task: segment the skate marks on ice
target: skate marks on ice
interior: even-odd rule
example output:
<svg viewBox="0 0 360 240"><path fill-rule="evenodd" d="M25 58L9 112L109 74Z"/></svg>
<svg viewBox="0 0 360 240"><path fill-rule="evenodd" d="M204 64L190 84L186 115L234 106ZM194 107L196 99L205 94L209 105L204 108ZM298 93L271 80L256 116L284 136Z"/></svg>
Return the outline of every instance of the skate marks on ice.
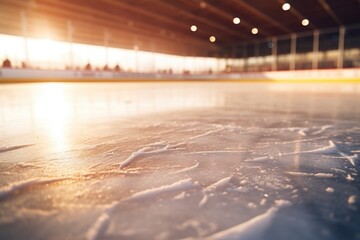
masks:
<svg viewBox="0 0 360 240"><path fill-rule="evenodd" d="M199 203L199 207L202 207L208 202L209 196L210 193L218 189L226 186L230 181L232 177L231 175L230 177L226 177L221 179L214 183L208 186L202 190L203 196L203 197Z"/></svg>
<svg viewBox="0 0 360 240"><path fill-rule="evenodd" d="M263 162L268 160L272 160L278 158L283 158L281 157L300 155L298 156L310 154L324 156L329 156L335 159L336 158L342 159L346 161L350 164L352 168L351 169L355 170L356 163L359 159L359 155L355 152L355 154L352 150L350 153L345 153L341 150L339 148L337 144L336 144L331 140L329 140L328 145L315 149L308 150L302 151L287 152L283 153L279 153L275 155L271 155L244 160L247 162ZM323 177L325 176L330 177L330 175L324 175L321 173L315 173L310 175L316 176ZM301 172L296 175L301 176ZM295 173L291 174L295 176ZM302 174L305 176L308 174Z"/></svg>
<svg viewBox="0 0 360 240"><path fill-rule="evenodd" d="M164 142L160 142L158 143L154 143L144 147L135 152L134 152L126 159L122 162L120 163L119 168L122 169L126 167L135 161L151 156L172 151L178 151L183 149L177 147L184 145L186 143L178 143L173 145L169 144L165 144Z"/></svg>
<svg viewBox="0 0 360 240"><path fill-rule="evenodd" d="M249 240L260 239L264 238L263 234L268 228L272 222L278 211L283 208L290 206L292 204L288 201L284 200L277 200L275 206L269 208L266 212L255 217L245 222L224 230L216 233L206 238L206 239L211 240L235 240L239 239L244 240Z"/></svg>
<svg viewBox="0 0 360 240"><path fill-rule="evenodd" d="M36 145L34 144L23 144L25 145L20 145L10 146L0 147L0 154L3 153L16 150L25 148L30 147Z"/></svg>
<svg viewBox="0 0 360 240"><path fill-rule="evenodd" d="M106 207L101 215L97 218L93 224L88 230L85 237L89 240L94 240L101 239L106 231L111 220L112 215L113 215L115 210L122 204L126 204L128 202L137 201L135 202L145 201L153 199L158 199L159 196L170 194L175 194L179 192L190 190L199 187L199 184L197 182L193 182L191 178L188 178L175 182L171 184L153 188L147 189L136 193L131 196L120 201L114 202Z"/></svg>
<svg viewBox="0 0 360 240"><path fill-rule="evenodd" d="M45 185L53 183L60 182L68 180L73 180L70 178L36 178L32 179L29 179L25 181L12 183L4 187L0 188L0 201L5 199L16 193L19 193L28 189L38 186Z"/></svg>

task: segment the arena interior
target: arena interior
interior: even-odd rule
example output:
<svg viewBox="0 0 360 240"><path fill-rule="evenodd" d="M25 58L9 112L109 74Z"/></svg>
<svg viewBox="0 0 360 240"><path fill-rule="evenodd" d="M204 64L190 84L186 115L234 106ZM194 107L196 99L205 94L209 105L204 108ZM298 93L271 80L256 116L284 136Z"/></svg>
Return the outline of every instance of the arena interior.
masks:
<svg viewBox="0 0 360 240"><path fill-rule="evenodd" d="M0 0L0 239L83 239L89 240L142 239L171 240L175 239L304 240L355 240L360 238L360 0Z"/></svg>

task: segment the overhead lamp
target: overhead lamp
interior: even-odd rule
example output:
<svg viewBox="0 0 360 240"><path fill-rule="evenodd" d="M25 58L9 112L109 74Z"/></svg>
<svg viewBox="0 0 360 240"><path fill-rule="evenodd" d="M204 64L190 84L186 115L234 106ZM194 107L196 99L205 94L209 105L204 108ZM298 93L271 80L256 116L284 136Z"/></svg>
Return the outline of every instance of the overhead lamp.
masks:
<svg viewBox="0 0 360 240"><path fill-rule="evenodd" d="M216 40L215 36L210 36L209 39L210 42L214 43Z"/></svg>
<svg viewBox="0 0 360 240"><path fill-rule="evenodd" d="M282 9L285 11L286 11L290 10L291 6L289 3L285 3L282 5Z"/></svg>
<svg viewBox="0 0 360 240"><path fill-rule="evenodd" d="M256 28L252 28L251 33L255 35L258 34L259 30Z"/></svg>
<svg viewBox="0 0 360 240"><path fill-rule="evenodd" d="M239 19L241 18L235 17L233 20L234 25L235 24L239 24L241 20Z"/></svg>
<svg viewBox="0 0 360 240"><path fill-rule="evenodd" d="M309 21L309 20L305 18L305 19L302 20L302 25L304 26L308 26L310 22Z"/></svg>
<svg viewBox="0 0 360 240"><path fill-rule="evenodd" d="M196 32L197 30L197 26L196 25L192 25L190 28L190 29L192 32Z"/></svg>
<svg viewBox="0 0 360 240"><path fill-rule="evenodd" d="M201 9L205 9L207 6L206 2L202 1L200 3L200 7Z"/></svg>

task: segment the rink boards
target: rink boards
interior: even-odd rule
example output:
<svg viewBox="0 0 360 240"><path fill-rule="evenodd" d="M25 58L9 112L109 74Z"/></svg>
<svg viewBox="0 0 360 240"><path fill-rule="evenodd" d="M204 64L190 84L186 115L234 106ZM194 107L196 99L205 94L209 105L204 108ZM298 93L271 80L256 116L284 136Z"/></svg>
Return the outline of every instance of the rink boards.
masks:
<svg viewBox="0 0 360 240"><path fill-rule="evenodd" d="M209 74L170 74L148 73L132 73L105 71L91 71L69 70L50 70L28 69L0 69L0 83L33 82L88 82L100 82L155 81L301 81L313 81L320 82L324 81L339 82L360 82L360 68L356 68L354 69L335 69L313 70L283 71L256 72L244 73L231 73Z"/></svg>

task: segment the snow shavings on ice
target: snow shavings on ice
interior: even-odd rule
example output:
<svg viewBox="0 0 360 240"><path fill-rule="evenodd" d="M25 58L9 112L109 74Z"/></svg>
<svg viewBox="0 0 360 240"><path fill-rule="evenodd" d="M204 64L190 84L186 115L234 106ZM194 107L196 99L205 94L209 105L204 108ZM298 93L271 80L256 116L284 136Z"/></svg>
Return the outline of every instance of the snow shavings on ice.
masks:
<svg viewBox="0 0 360 240"><path fill-rule="evenodd" d="M224 187L229 183L232 178L232 176L224 178L223 178L212 184L206 187L203 191L203 195L204 195L202 199L199 203L199 207L203 207L208 201L208 196L209 192L214 191L222 187Z"/></svg>
<svg viewBox="0 0 360 240"><path fill-rule="evenodd" d="M128 200L142 200L150 198L160 194L178 192L178 191L182 191L194 188L200 186L197 184L192 182L190 177L187 179L181 180L172 184L146 190L136 193L127 199Z"/></svg>
<svg viewBox="0 0 360 240"><path fill-rule="evenodd" d="M263 157L259 157L251 159L248 159L244 161L246 162L260 162L265 161L271 159L273 159L273 157L269 156L265 156Z"/></svg>
<svg viewBox="0 0 360 240"><path fill-rule="evenodd" d="M264 231L268 228L279 209L289 206L291 203L287 201L283 200L276 201L276 206L270 208L266 212L251 219L245 222L212 235L206 239L213 240L235 240L242 239L240 240L258 239L262 239Z"/></svg>
<svg viewBox="0 0 360 240"><path fill-rule="evenodd" d="M151 145L148 145L135 152L132 153L127 159L120 163L119 169L120 168L121 169L126 167L132 163L132 162L141 158L149 157L149 156L158 154L170 151L178 150L180 150L175 148L182 145L184 145L184 143L181 143L173 145L160 143L155 143ZM153 149L153 147L161 147L158 149Z"/></svg>
<svg viewBox="0 0 360 240"><path fill-rule="evenodd" d="M188 179L181 180L172 184L146 190L136 193L130 197L124 200L126 201L133 200L144 200L156 196L160 194L168 193L172 193L186 190L197 187L198 185L192 182L190 178ZM87 232L86 236L88 240L94 240L101 239L103 235L106 231L110 222L111 215L116 207L118 207L121 202L115 202L108 206L105 210L97 219L95 222ZM175 198L178 199L185 197L184 191L182 196L177 195Z"/></svg>
<svg viewBox="0 0 360 240"><path fill-rule="evenodd" d="M2 153L15 150L28 147L35 145L33 144L28 144L24 145L10 146L3 147L0 147L0 153Z"/></svg>
<svg viewBox="0 0 360 240"><path fill-rule="evenodd" d="M31 179L21 182L19 182L13 183L7 186L0 188L0 200L7 198L7 197L16 192L36 185L43 184L47 184L60 181L68 180L71 178L34 178L36 179Z"/></svg>
<svg viewBox="0 0 360 240"><path fill-rule="evenodd" d="M231 175L230 177L228 177L221 179L218 181L205 188L204 192L208 192L213 191L219 188L226 186L230 181L232 177Z"/></svg>
<svg viewBox="0 0 360 240"><path fill-rule="evenodd" d="M115 202L110 205L111 206L106 207L104 212L97 218L95 222L90 228L87 232L86 237L87 240L96 240L102 238L103 235L106 231L110 222L110 219L112 214L114 210L119 204L119 202Z"/></svg>
<svg viewBox="0 0 360 240"><path fill-rule="evenodd" d="M314 153L325 154L329 154L338 153L338 151L337 147L334 143L334 142L330 140L329 143L329 145L321 148L305 151L296 152L290 153L284 153L281 155L292 155L306 153Z"/></svg>
<svg viewBox="0 0 360 240"><path fill-rule="evenodd" d="M354 178L349 174L347 174L346 180L350 181L354 181Z"/></svg>
<svg viewBox="0 0 360 240"><path fill-rule="evenodd" d="M199 207L203 207L207 202L208 200L208 196L205 192L204 195L202 199L199 203L199 205L198 203Z"/></svg>
<svg viewBox="0 0 360 240"><path fill-rule="evenodd" d="M222 127L217 129L211 130L210 130L202 134L197 135L189 138L189 140L192 140L207 136L211 134L219 132L225 129L223 128L225 127Z"/></svg>
<svg viewBox="0 0 360 240"><path fill-rule="evenodd" d="M201 151L185 153L187 155L198 155L196 154L202 155L219 154L219 155L226 154L239 154L246 153L246 151L242 151L226 150L220 150L222 151L218 150L220 151Z"/></svg>
<svg viewBox="0 0 360 240"><path fill-rule="evenodd" d="M175 174L187 172L195 169L199 166L199 162L196 162L195 164L189 167L178 170L179 171L172 172L172 174Z"/></svg>
<svg viewBox="0 0 360 240"><path fill-rule="evenodd" d="M312 133L313 135L317 135L321 133L322 133L328 129L330 129L334 127L333 125L327 125L323 126L320 128L321 129Z"/></svg>
<svg viewBox="0 0 360 240"><path fill-rule="evenodd" d="M351 205L355 204L356 200L356 196L354 195L350 195L352 196L349 196L348 200L348 204Z"/></svg>
<svg viewBox="0 0 360 240"><path fill-rule="evenodd" d="M334 188L330 187L327 187L325 191L329 193L333 193L334 192Z"/></svg>
<svg viewBox="0 0 360 240"><path fill-rule="evenodd" d="M355 161L359 158L358 155L359 154L356 154L352 156L347 155L344 153L339 151L339 154L343 157L350 162L351 165L355 166Z"/></svg>
<svg viewBox="0 0 360 240"><path fill-rule="evenodd" d="M184 199L186 197L186 193L184 192L183 192L179 194L174 197L173 199L176 200Z"/></svg>
<svg viewBox="0 0 360 240"><path fill-rule="evenodd" d="M332 178L334 175L330 173L312 173L296 172L285 172L288 174L294 176L312 176L322 178Z"/></svg>
<svg viewBox="0 0 360 240"><path fill-rule="evenodd" d="M297 127L293 127L291 128L287 128L287 130L289 130L293 132L297 131L296 132L300 135L303 136L307 136L307 132L310 130L307 128L301 128Z"/></svg>

